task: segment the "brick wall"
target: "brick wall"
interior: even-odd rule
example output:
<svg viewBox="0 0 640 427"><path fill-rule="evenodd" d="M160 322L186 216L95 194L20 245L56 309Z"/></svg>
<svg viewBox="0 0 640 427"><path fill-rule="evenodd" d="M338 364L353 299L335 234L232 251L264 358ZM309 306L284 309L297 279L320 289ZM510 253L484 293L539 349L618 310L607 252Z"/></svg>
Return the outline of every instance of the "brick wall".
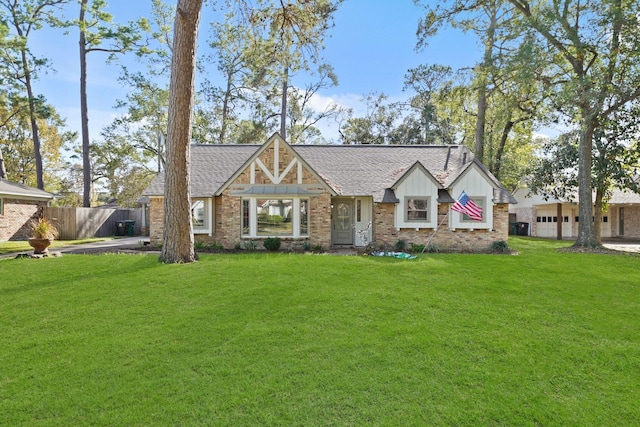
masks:
<svg viewBox="0 0 640 427"><path fill-rule="evenodd" d="M4 206L3 213L0 217L0 241L13 240L25 240L31 237L30 232L30 223L32 219L36 219L41 208L46 206L48 202L40 201L32 201L3 198L3 204Z"/></svg>
<svg viewBox="0 0 640 427"><path fill-rule="evenodd" d="M503 240L508 242L508 204L494 205L493 211L494 223L494 230L475 229L472 231L458 228L454 231L449 229L448 224L449 204L443 204L438 206L438 224L442 222L435 234L432 228L417 229L413 228L404 228L396 230L394 226L394 220L395 204L374 204L373 240L381 240L393 247L400 239L404 241L408 249L412 244L427 244L431 238L430 243L444 250L483 250L490 246L493 242Z"/></svg>
<svg viewBox="0 0 640 427"><path fill-rule="evenodd" d="M149 206L149 234L151 245L161 245L163 240L164 220L164 198L151 198Z"/></svg>

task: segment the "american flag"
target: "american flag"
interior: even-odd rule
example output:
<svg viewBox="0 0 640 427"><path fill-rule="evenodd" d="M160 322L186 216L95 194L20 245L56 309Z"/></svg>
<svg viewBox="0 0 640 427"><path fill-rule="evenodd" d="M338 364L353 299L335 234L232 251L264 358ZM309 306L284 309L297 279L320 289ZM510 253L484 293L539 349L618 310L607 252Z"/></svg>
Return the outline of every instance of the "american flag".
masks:
<svg viewBox="0 0 640 427"><path fill-rule="evenodd" d="M459 212L465 214L473 220L478 221L482 221L482 208L469 198L464 190L458 198L451 208L454 211Z"/></svg>

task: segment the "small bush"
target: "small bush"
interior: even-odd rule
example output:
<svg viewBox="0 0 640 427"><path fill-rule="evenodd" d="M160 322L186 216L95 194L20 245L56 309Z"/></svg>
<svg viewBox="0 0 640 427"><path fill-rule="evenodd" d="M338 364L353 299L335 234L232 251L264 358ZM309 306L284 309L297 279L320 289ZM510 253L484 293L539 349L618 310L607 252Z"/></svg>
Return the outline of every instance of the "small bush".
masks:
<svg viewBox="0 0 640 427"><path fill-rule="evenodd" d="M322 252L323 250L323 249L322 245L317 244L319 245L314 245L310 248L315 252Z"/></svg>
<svg viewBox="0 0 640 427"><path fill-rule="evenodd" d="M275 251L279 250L281 245L281 241L280 238L274 237L269 237L271 238L266 238L263 243L264 248L270 251Z"/></svg>
<svg viewBox="0 0 640 427"><path fill-rule="evenodd" d="M492 243L490 247L492 252L499 253L509 253L510 249L507 242L503 240L499 240Z"/></svg>
<svg viewBox="0 0 640 427"><path fill-rule="evenodd" d="M400 252L404 251L406 248L406 242L403 240L399 240L395 243L394 247L395 251Z"/></svg>
<svg viewBox="0 0 640 427"><path fill-rule="evenodd" d="M310 251L312 250L311 243L309 241L305 241L303 244L303 250L306 251Z"/></svg>
<svg viewBox="0 0 640 427"><path fill-rule="evenodd" d="M243 243L243 249L249 252L255 252L257 249L257 244L255 241L251 240L250 240Z"/></svg>
<svg viewBox="0 0 640 427"><path fill-rule="evenodd" d="M432 253L436 253L440 252L440 248L439 245L435 244L430 244L426 246L425 251L426 252Z"/></svg>
<svg viewBox="0 0 640 427"><path fill-rule="evenodd" d="M424 251L425 247L425 245L423 244L419 244L411 243L411 247L410 251L413 253L421 253Z"/></svg>

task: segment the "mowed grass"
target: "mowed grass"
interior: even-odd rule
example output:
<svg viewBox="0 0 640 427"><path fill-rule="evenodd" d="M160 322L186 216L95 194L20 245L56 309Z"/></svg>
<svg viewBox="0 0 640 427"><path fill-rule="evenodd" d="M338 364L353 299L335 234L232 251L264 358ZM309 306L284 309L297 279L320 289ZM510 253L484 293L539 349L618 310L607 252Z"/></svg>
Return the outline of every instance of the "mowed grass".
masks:
<svg viewBox="0 0 640 427"><path fill-rule="evenodd" d="M513 238L509 244L521 252L517 255L424 254L414 261L389 258L275 254L207 255L191 265L162 265L154 255L65 255L61 258L0 260L0 425L229 425L300 425L520 425L637 425L640 415L640 256L558 253L555 248L569 243Z"/></svg>

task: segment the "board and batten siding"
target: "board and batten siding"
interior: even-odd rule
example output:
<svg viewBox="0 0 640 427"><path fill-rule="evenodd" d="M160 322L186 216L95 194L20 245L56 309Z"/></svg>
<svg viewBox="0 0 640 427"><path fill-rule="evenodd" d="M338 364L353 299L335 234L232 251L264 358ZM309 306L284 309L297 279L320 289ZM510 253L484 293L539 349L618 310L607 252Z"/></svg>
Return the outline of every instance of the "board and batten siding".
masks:
<svg viewBox="0 0 640 427"><path fill-rule="evenodd" d="M425 174L420 168L415 168L411 174L405 177L395 190L395 195L400 200L396 206L395 219L395 229L408 228L434 228L437 224L437 209L438 187L437 183L430 177ZM407 208L406 204L407 198L429 198L428 206L429 212L428 217L428 221L406 221L405 214Z"/></svg>
<svg viewBox="0 0 640 427"><path fill-rule="evenodd" d="M493 229L493 187L482 172L474 165L466 171L464 175L460 177L450 189L450 195L456 200L464 190L470 198L484 198L483 213L484 217L483 221L462 221L462 214L450 210L449 228L454 229Z"/></svg>

